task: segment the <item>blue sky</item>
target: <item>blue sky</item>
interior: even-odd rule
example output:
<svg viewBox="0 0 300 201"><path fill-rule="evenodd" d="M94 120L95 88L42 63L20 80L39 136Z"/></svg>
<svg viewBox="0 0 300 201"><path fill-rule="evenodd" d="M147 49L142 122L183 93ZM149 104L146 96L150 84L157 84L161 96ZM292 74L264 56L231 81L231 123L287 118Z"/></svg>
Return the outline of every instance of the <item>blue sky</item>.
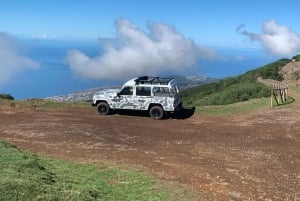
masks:
<svg viewBox="0 0 300 201"><path fill-rule="evenodd" d="M25 75L34 82L33 72L44 70L46 65L43 60L30 56L28 43L19 42L25 39L34 39L46 41L42 44L49 44L54 41L88 41L100 45L99 55L91 55L80 47L68 43L63 56L59 58L61 62L71 73L65 73L64 80L68 79L73 80L75 75L77 81L83 78L85 83L91 79L96 86L95 80L119 80L142 73L157 74L165 73L196 72L195 67L201 63L207 65L202 69L209 69L209 64L215 65L214 60L220 65L234 59L240 65L242 61L247 62L248 56L241 52L247 50L255 50L257 55L271 59L289 57L300 52L300 14L298 10L300 3L296 0L277 1L265 0L177 0L166 0L162 1L154 0L30 0L23 1L17 0L0 0L0 58L5 58L5 64L0 65L2 76L0 74L0 90L11 90L18 85L12 81ZM235 52L230 58L219 50L223 48ZM125 72L135 71L122 78ZM145 58L145 54L152 55ZM101 69L100 65L107 67ZM114 61L119 59L120 63Z"/></svg>
<svg viewBox="0 0 300 201"><path fill-rule="evenodd" d="M80 38L93 39L99 37L113 37L115 33L113 25L114 21L119 18L126 18L132 21L143 29L148 21L158 22L162 22L176 27L179 32L201 44L206 45L219 45L247 47L253 45L244 41L242 37L237 34L235 30L241 24L245 24L248 30L259 33L263 22L274 19L279 23L290 27L297 32L300 32L300 13L298 9L300 3L296 0L279 1L269 0L202 0L167 0L163 1L153 0L130 0L126 1L118 0L45 0L28 0L24 1L14 0L0 0L0 30L6 32L16 35L24 36L40 36L45 33L51 36L66 38Z"/></svg>

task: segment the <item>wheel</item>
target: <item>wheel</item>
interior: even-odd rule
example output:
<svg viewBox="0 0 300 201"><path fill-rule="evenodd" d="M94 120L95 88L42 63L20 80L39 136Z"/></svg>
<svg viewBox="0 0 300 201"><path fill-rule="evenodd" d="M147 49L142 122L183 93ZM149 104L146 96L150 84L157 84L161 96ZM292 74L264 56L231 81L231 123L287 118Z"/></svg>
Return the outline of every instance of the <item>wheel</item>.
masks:
<svg viewBox="0 0 300 201"><path fill-rule="evenodd" d="M108 115L110 113L110 109L109 105L105 102L100 102L97 106L97 110L99 114L104 115Z"/></svg>
<svg viewBox="0 0 300 201"><path fill-rule="evenodd" d="M164 114L164 112L161 106L155 106L151 107L151 108L149 113L151 118L155 120L159 120L163 118Z"/></svg>

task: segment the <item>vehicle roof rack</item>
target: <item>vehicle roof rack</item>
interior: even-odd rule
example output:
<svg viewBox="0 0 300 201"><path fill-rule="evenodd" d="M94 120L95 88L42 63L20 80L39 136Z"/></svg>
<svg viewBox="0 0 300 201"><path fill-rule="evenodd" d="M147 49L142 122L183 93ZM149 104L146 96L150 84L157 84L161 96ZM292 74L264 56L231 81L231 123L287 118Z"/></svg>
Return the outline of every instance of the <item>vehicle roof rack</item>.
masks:
<svg viewBox="0 0 300 201"><path fill-rule="evenodd" d="M167 84L173 79L175 78L167 78L155 77L145 76L141 76L134 80L136 84Z"/></svg>

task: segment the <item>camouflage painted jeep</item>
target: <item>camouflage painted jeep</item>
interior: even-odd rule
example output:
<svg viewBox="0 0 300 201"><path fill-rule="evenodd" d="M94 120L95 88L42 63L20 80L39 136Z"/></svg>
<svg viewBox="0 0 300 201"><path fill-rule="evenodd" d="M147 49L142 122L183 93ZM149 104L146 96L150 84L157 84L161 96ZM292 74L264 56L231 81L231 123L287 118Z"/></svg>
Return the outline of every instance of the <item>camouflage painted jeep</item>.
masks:
<svg viewBox="0 0 300 201"><path fill-rule="evenodd" d="M180 96L176 81L174 78L167 78L153 77L143 76L127 81L120 90L116 89L105 89L98 92L94 94L93 99L92 105L97 107L98 112L102 115L106 115L111 113L111 111L116 110L124 109L131 110L141 110L148 111L150 116L154 119L162 119L166 113L171 113L180 108L182 104L181 96Z"/></svg>

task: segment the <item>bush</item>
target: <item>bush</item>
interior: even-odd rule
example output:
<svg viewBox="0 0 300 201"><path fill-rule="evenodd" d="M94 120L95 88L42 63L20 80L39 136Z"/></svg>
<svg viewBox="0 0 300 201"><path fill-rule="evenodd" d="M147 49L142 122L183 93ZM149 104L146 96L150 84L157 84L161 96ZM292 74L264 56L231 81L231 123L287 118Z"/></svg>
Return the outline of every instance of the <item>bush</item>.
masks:
<svg viewBox="0 0 300 201"><path fill-rule="evenodd" d="M270 89L262 84L258 83L251 84L243 83L241 84L237 84L232 86L226 90L222 91L218 93L215 93L198 102L198 105L225 105L238 102L247 101L250 99L255 98L268 97L270 93Z"/></svg>
<svg viewBox="0 0 300 201"><path fill-rule="evenodd" d="M296 61L300 61L300 54L297 55L292 58L292 59Z"/></svg>
<svg viewBox="0 0 300 201"><path fill-rule="evenodd" d="M283 80L283 76L280 74L279 73L282 67L289 63L292 60L286 59L281 59L277 61L270 64L264 66L260 68L253 71L248 72L250 73L254 73L258 76L260 76L264 79L271 79L279 81L281 81Z"/></svg>
<svg viewBox="0 0 300 201"><path fill-rule="evenodd" d="M9 94L0 94L0 99L3 99L14 100L14 97Z"/></svg>

